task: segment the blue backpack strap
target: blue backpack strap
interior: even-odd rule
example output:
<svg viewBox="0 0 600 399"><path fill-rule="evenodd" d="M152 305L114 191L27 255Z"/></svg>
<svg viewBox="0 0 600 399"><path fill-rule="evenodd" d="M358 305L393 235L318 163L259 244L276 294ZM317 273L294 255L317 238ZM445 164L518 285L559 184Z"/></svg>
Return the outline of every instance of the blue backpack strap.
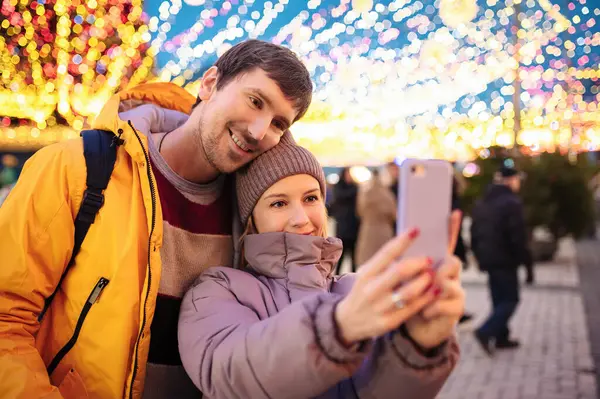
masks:
<svg viewBox="0 0 600 399"><path fill-rule="evenodd" d="M80 207L74 223L75 224L74 245L70 260L53 293L45 299L44 307L38 317L38 321L41 321L62 283L68 271L72 266L87 233L97 214L104 203L104 196L103 192L107 186L115 164L117 146L123 142L110 131L100 130L86 130L82 132L84 155L87 170L86 187Z"/></svg>

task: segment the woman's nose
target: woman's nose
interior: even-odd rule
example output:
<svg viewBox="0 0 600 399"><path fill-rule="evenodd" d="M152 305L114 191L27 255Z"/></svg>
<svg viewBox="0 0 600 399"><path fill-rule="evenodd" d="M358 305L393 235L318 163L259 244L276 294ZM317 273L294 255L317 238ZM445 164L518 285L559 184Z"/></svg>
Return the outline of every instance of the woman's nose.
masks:
<svg viewBox="0 0 600 399"><path fill-rule="evenodd" d="M309 221L310 221L306 212L302 206L297 206L295 207L294 207L292 216L290 221L293 227L302 227L309 223Z"/></svg>

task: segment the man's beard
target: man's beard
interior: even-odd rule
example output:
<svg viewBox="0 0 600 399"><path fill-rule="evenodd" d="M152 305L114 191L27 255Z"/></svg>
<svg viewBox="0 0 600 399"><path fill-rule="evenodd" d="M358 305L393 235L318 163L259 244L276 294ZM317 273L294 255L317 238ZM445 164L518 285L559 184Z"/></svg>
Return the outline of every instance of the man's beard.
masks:
<svg viewBox="0 0 600 399"><path fill-rule="evenodd" d="M210 124L201 115L198 124L198 133L197 144L201 147L205 157L211 167L215 169L218 173L228 174L234 172L243 166L244 160L235 152L230 147L229 140L233 140L230 135L229 131L230 124L226 121L216 121L216 123ZM221 141L225 142L221 149Z"/></svg>
<svg viewBox="0 0 600 399"><path fill-rule="evenodd" d="M218 134L206 134L200 133L199 141L206 159L212 168L213 168L219 173L230 173L234 172L238 169L238 165L233 165L233 161L229 160L228 152L231 150L227 147L222 150L219 145L219 141L224 139L226 134L225 130ZM204 126L200 132L208 133L209 132ZM220 151L225 151L225 153L221 153Z"/></svg>
<svg viewBox="0 0 600 399"><path fill-rule="evenodd" d="M209 130L204 118L200 117L198 125L198 129L196 133L196 138L195 143L203 153L205 158L211 167L218 171L220 173L222 173L220 169L217 165L215 158L215 154L218 146L214 136L209 134Z"/></svg>

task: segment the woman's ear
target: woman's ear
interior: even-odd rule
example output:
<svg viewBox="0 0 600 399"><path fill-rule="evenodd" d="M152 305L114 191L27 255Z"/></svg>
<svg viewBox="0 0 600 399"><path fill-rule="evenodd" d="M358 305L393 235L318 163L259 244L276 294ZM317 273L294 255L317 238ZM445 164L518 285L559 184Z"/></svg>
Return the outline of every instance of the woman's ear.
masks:
<svg viewBox="0 0 600 399"><path fill-rule="evenodd" d="M216 85L218 78L218 70L216 66L212 66L204 73L200 85L200 90L199 88L198 98L203 101L207 101L217 89Z"/></svg>
<svg viewBox="0 0 600 399"><path fill-rule="evenodd" d="M259 233L254 222L254 217L253 212L248 219L247 228L246 230L248 234L259 234Z"/></svg>

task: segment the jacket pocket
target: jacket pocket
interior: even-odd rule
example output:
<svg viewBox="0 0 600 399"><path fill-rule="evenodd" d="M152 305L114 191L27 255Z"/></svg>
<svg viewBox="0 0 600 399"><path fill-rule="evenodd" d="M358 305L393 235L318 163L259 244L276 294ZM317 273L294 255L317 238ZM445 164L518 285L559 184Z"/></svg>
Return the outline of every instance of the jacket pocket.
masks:
<svg viewBox="0 0 600 399"><path fill-rule="evenodd" d="M68 353L76 343L85 320L92 306L97 300L103 290L110 281L102 276L98 281L89 295L87 300L82 309L77 321L73 334L69 340L59 351L55 356L47 367L48 374L52 375L60 362Z"/></svg>
<svg viewBox="0 0 600 399"><path fill-rule="evenodd" d="M81 377L75 369L71 368L64 378L58 386L59 391L64 399L78 399L82 398L84 399L89 397L83 381Z"/></svg>

